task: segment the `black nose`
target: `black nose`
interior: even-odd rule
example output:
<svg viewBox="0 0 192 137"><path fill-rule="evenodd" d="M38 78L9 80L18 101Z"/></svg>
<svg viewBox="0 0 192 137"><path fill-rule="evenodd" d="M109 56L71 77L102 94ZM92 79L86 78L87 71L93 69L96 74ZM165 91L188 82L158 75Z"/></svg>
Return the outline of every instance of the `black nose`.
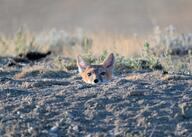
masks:
<svg viewBox="0 0 192 137"><path fill-rule="evenodd" d="M97 78L96 80L95 78L94 83L98 83L99 82Z"/></svg>

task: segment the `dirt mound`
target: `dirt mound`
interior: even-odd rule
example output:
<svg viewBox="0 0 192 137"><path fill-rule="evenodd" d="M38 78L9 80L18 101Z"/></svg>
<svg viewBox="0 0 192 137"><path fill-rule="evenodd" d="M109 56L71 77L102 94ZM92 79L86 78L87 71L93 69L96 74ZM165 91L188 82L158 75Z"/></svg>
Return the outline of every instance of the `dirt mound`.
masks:
<svg viewBox="0 0 192 137"><path fill-rule="evenodd" d="M187 75L175 74L162 76L162 74L158 71L141 73L139 72L125 73L115 76L111 82L99 85L89 85L84 83L78 75L76 70L66 71L55 71L47 69L38 69L26 71L21 77L15 77L22 69L17 67L7 68L1 65L0 76L0 113L0 136L50 136L54 137L71 136L130 136L132 135L161 137L160 136L192 136L192 87L192 75ZM37 65L49 66L48 62L41 62ZM5 58L0 60L0 62L6 64ZM29 66L32 68L36 66Z"/></svg>

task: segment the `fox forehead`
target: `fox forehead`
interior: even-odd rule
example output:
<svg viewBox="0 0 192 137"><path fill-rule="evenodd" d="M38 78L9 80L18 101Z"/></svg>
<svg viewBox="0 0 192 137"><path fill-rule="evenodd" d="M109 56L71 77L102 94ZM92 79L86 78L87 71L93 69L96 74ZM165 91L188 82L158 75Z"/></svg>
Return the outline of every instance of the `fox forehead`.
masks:
<svg viewBox="0 0 192 137"><path fill-rule="evenodd" d="M107 77L111 78L112 76L112 70L110 69L108 69L104 67L101 65L91 65L88 67L79 74L82 76L86 75L87 76L86 74L88 73L92 73L96 75L98 75L102 72L106 72L106 77Z"/></svg>
<svg viewBox="0 0 192 137"><path fill-rule="evenodd" d="M84 72L88 72L86 73L91 72L95 72L96 73L101 71L105 71L107 69L105 68L101 65L91 65L85 69Z"/></svg>

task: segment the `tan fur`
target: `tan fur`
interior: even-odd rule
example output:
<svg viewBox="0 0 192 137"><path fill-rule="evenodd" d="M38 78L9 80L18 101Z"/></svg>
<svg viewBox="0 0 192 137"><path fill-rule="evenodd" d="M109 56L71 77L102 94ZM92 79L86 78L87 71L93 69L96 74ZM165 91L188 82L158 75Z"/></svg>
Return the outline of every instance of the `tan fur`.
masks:
<svg viewBox="0 0 192 137"><path fill-rule="evenodd" d="M88 67L84 70L85 71L80 72L80 75L86 83L93 83L94 80L98 77L102 77L105 82L111 80L112 78L112 71L109 70L104 68L102 65L92 66L92 65ZM101 72L105 72L105 75L101 76L99 76ZM91 73L92 77L91 75L90 77L86 74ZM98 71L100 72L95 72Z"/></svg>

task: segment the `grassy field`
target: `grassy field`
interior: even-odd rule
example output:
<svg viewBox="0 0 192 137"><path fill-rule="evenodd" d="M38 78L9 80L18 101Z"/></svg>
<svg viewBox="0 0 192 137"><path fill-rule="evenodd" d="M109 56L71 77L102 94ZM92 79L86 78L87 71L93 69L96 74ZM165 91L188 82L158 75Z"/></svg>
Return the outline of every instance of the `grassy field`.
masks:
<svg viewBox="0 0 192 137"><path fill-rule="evenodd" d="M111 52L116 53L116 64L117 68L121 66L136 69L145 68L154 69L158 69L158 66L161 66L165 71L187 73L191 73L192 69L191 59L192 53L192 33L183 34L177 33L176 29L172 26L168 26L167 28L161 29L157 26L154 30L153 34L145 36L131 35L125 35L113 34L105 32L95 33L86 32L82 30L78 30L74 32L67 32L63 30L57 30L53 29L49 31L36 34L31 32L22 26L16 33L9 37L1 35L0 38L0 52L1 56L16 56L21 53L25 53L30 51L34 51L45 52L49 50L52 51L55 56L56 64L59 62L60 65L56 65L62 67L62 65L67 66L74 65L76 56L81 55L85 57L90 63L96 63L100 62ZM68 64L63 64L63 62L58 61L60 57L69 57L73 61Z"/></svg>

